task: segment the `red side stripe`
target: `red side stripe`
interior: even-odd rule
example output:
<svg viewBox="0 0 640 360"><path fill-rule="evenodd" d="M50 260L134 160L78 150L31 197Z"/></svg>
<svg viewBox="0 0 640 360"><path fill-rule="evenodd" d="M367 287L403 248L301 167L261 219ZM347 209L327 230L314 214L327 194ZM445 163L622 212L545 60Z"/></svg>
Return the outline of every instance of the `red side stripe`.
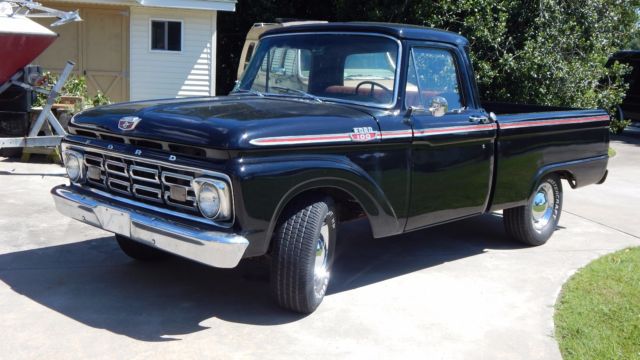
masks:
<svg viewBox="0 0 640 360"><path fill-rule="evenodd" d="M481 125L464 126L448 127L438 128L432 129L416 130L416 136L434 134L448 133L459 132L478 131L485 130L491 130L495 128L495 124L483 124Z"/></svg>
<svg viewBox="0 0 640 360"><path fill-rule="evenodd" d="M319 142L352 141L351 137L352 133L344 134L332 134L320 135L298 136L289 136L266 138L250 140L253 145L265 145L317 143ZM553 125L609 121L609 115L576 118L550 119L500 124L499 126L503 129ZM420 136L461 132L469 132L495 129L497 124L478 124L480 125L446 127L431 129L414 130L416 136ZM377 138L385 139L386 138L412 137L414 134L413 130L395 130L389 131L375 132Z"/></svg>
<svg viewBox="0 0 640 360"><path fill-rule="evenodd" d="M602 116L590 117L576 118L554 119L541 120L531 121L527 121L514 123L510 123L500 124L500 128L517 128L535 126L559 125L564 124L585 123L590 122L609 121L609 115L604 115Z"/></svg>
<svg viewBox="0 0 640 360"><path fill-rule="evenodd" d="M331 135L303 136L297 137L278 137L258 139L253 140L253 143L260 144L276 144L281 143L302 142L325 141L351 141L350 135L340 134L333 134Z"/></svg>

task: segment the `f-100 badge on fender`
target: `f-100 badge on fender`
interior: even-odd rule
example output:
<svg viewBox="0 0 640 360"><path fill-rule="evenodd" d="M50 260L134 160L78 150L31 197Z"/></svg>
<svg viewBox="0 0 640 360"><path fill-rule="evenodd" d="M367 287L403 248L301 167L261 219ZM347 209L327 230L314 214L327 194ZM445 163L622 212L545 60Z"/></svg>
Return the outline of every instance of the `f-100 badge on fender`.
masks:
<svg viewBox="0 0 640 360"><path fill-rule="evenodd" d="M372 127L356 127L358 128L353 128L354 132L350 135L352 141L357 142L362 142L371 141L376 139L378 135L378 132L374 131Z"/></svg>

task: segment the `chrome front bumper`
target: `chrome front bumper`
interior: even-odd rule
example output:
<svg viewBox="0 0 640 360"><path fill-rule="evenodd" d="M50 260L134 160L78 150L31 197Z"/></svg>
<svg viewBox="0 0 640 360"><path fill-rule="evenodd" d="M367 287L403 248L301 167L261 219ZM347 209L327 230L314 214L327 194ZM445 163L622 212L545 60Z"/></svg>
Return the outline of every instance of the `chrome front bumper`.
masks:
<svg viewBox="0 0 640 360"><path fill-rule="evenodd" d="M152 214L135 211L127 207L103 200L98 196L78 192L71 186L60 185L51 190L58 212L77 220L132 239L139 242L209 266L224 268L233 268L238 264L249 244L247 239L236 234L204 230L194 226L157 217Z"/></svg>

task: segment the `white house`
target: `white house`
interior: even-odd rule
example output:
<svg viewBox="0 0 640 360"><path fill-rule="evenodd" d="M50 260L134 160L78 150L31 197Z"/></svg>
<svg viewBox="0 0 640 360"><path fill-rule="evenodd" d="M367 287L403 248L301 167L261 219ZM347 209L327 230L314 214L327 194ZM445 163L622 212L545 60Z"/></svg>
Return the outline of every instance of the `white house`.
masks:
<svg viewBox="0 0 640 360"><path fill-rule="evenodd" d="M75 72L86 77L90 95L100 91L113 101L119 101L190 96L206 96L215 94L217 12L222 11L235 11L236 0L89 0L77 1L55 0L44 4L59 9L78 9L84 21L51 28L61 36L35 62L47 70L60 71L68 59L76 63ZM48 23L45 18L40 23Z"/></svg>

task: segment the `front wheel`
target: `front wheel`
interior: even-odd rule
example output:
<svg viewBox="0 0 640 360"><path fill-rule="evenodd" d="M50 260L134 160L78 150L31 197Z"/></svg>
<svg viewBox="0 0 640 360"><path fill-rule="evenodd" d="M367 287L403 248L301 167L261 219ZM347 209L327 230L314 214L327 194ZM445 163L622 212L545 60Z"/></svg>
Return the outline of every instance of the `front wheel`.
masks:
<svg viewBox="0 0 640 360"><path fill-rule="evenodd" d="M529 245L537 246L545 244L554 232L558 224L562 209L563 194L561 180L556 174L544 177L526 205L514 208L504 210L504 223L506 231L510 236L516 240Z"/></svg>
<svg viewBox="0 0 640 360"><path fill-rule="evenodd" d="M274 298L279 305L287 309L302 313L311 313L317 308L324 298L329 282L336 241L336 220L331 199L320 197L308 197L290 207L288 211L284 214L274 236L273 241L271 271L271 290Z"/></svg>

